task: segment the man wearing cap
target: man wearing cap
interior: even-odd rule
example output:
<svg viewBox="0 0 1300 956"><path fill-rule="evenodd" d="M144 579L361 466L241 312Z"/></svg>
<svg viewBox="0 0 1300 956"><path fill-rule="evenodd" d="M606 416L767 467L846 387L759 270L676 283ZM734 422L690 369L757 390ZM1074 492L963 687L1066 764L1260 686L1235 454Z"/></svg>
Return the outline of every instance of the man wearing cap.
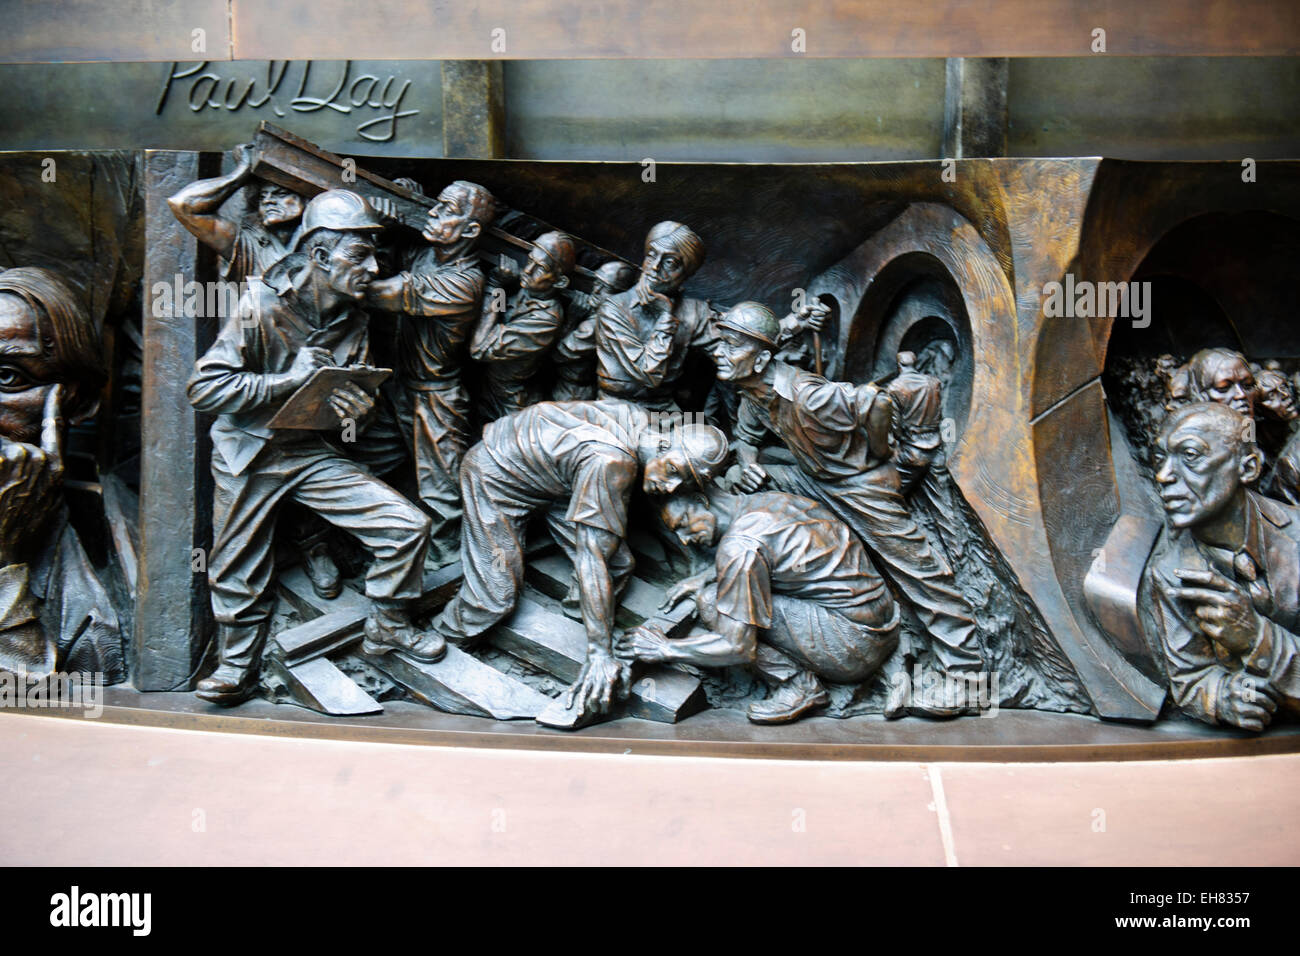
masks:
<svg viewBox="0 0 1300 956"><path fill-rule="evenodd" d="M495 308L491 295L487 296L481 319L470 343L470 357L485 364L484 415L486 420L492 420L531 405L542 398L534 379L563 326L565 313L559 294L567 285L575 263L575 249L571 238L559 232L548 232L537 238L520 275L500 274L503 286L517 281L518 289L502 310Z"/></svg>
<svg viewBox="0 0 1300 956"><path fill-rule="evenodd" d="M606 297L629 290L636 281L639 273L632 265L615 260L603 264L595 271L592 291L588 293L570 289L565 328L553 353L556 380L552 395L554 401L589 400L597 396L594 349L596 312Z"/></svg>
<svg viewBox="0 0 1300 956"><path fill-rule="evenodd" d="M462 586L433 624L445 637L460 646L471 646L485 631L514 611L523 582L525 531L530 518L544 513L553 535L572 561L578 585L580 608L589 643L582 673L566 694L566 707L576 703L583 713L603 713L627 691L628 670L610 652L616 602L635 565L626 543L628 503L639 474L647 494L669 494L683 487L701 487L721 471L729 452L724 434L708 425L691 425L665 430L652 427L650 412L630 402L606 400L593 402L540 403L489 424L463 462L461 480L464 510L461 555L464 571Z"/></svg>
<svg viewBox="0 0 1300 956"><path fill-rule="evenodd" d="M707 302L682 296L681 288L702 264L705 252L700 236L681 223L666 220L653 226L647 235L641 273L635 285L629 291L606 297L597 309L593 342L598 390L601 396L623 398L659 411L677 410L675 388L691 349L709 350L713 343L711 320L717 313Z"/></svg>
<svg viewBox="0 0 1300 956"><path fill-rule="evenodd" d="M1248 490L1261 474L1262 456L1247 434L1248 419L1223 403L1194 403L1172 411L1161 426L1154 450L1155 479L1167 520L1144 573L1142 592L1149 600L1174 704L1203 721L1261 732L1280 707L1300 712L1300 512Z"/></svg>
<svg viewBox="0 0 1300 956"><path fill-rule="evenodd" d="M398 363L395 395L404 428L412 441L420 501L433 520L430 546L435 565L454 561L459 543L460 504L459 468L471 435L470 400L461 378L467 344L482 311L485 280L475 252L482 233L495 217L495 200L483 186L459 180L444 188L430 209L422 235L429 244L413 252L405 271L370 284L366 304L400 314L398 337Z"/></svg>
<svg viewBox="0 0 1300 956"><path fill-rule="evenodd" d="M369 355L367 318L360 306L376 273L374 235L383 225L359 194L333 189L313 198L304 212L302 229L290 254L262 278L250 280L237 314L228 320L214 344L199 361L187 391L195 409L218 416L213 426L214 540L207 568L219 638L219 668L196 687L199 698L228 706L247 698L255 689L273 601L269 588L273 571L272 537L280 505L296 501L357 538L372 556L364 587L374 606L366 622L364 648L371 654L398 650L423 661L438 660L446 649L440 636L418 633L410 623L408 604L419 595L430 520L415 506L343 453L330 432L270 428L270 419L318 369L367 363ZM348 421L363 429L375 399L354 382L335 388L325 400L344 426Z"/></svg>
<svg viewBox="0 0 1300 956"><path fill-rule="evenodd" d="M680 582L668 591L664 605L668 608L694 596L706 633L670 640L658 626L650 622L624 634L618 646L627 655L646 662L682 663L710 667L752 664L764 680L776 688L768 699L751 705L747 714L754 723L786 723L797 719L831 701L821 680L856 684L874 675L898 645L899 608L858 538L823 506L805 497L776 492L734 496L711 486L706 493L679 493L664 500L659 511L666 526L686 547L717 548L714 563L704 571Z"/></svg>
<svg viewBox="0 0 1300 956"><path fill-rule="evenodd" d="M745 466L736 488L754 493L768 481L781 490L819 500L858 534L886 574L909 600L930 637L936 664L953 677L980 670L982 659L971 609L956 587L948 562L934 551L908 511L900 489L891 440L894 412L889 393L873 385L840 384L774 360L781 330L771 311L757 303L740 303L717 320L719 343L715 351L719 379L733 384L742 394L734 441L739 463ZM757 446L772 431L790 450L798 466L764 468L757 463ZM965 712L963 706L912 708L928 716L950 716Z"/></svg>
<svg viewBox="0 0 1300 956"><path fill-rule="evenodd" d="M226 175L192 182L167 199L170 208L180 224L225 260L222 276L227 281L241 285L253 276L261 276L288 253L304 209L303 197L276 184L256 178L252 173L251 147L242 144L234 150L235 168ZM300 513L294 532L296 550L302 555L304 569L315 592L324 599L337 597L342 587L341 574L332 557L326 537L327 526ZM256 211L256 217L247 214L242 224L221 215L220 208L239 187L245 187L247 209Z"/></svg>

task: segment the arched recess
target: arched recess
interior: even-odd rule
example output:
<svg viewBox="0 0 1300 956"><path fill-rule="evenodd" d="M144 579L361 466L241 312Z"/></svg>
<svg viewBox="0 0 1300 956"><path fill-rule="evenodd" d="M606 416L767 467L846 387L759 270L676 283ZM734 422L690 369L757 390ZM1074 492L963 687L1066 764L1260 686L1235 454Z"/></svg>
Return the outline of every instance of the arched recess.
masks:
<svg viewBox="0 0 1300 956"><path fill-rule="evenodd" d="M1222 164L1194 164L1201 169L1130 169L1134 164L1117 164L1133 176L1120 185L1115 167L1100 177L1081 228L1078 253L1066 270L1075 283L1150 282L1147 316L1038 319L1031 400L1035 470L1052 563L1066 599L1081 626L1093 626L1083 583L1099 552L1113 565L1116 555L1129 562L1133 588L1162 517L1130 454L1127 434L1111 407L1104 371L1120 357L1171 354L1185 358L1201 347L1224 346L1245 351L1248 356L1300 355L1300 335L1293 318L1300 303L1288 265L1300 250L1300 182L1292 169L1273 199L1290 208L1290 215L1255 207L1264 194L1217 188L1206 178ZM1158 669L1142 641L1120 641L1115 646L1148 676ZM1112 540L1110 536L1139 525L1143 534ZM1138 524L1119 524L1123 514Z"/></svg>
<svg viewBox="0 0 1300 956"><path fill-rule="evenodd" d="M969 451L978 408L993 416L1018 404L1005 375L999 376L999 365L1014 353L1016 303L1009 281L995 253L972 224L950 207L931 203L915 203L837 264L808 283L809 294L829 303L842 319L837 348L839 378L849 381L867 381L893 370L897 349L937 329L923 320L935 317L949 329L957 346L953 386L945 397L945 411L957 424L958 444L949 461L954 475L972 504L984 499L989 477ZM1005 497L1015 520L1029 520L1030 504L1014 494Z"/></svg>

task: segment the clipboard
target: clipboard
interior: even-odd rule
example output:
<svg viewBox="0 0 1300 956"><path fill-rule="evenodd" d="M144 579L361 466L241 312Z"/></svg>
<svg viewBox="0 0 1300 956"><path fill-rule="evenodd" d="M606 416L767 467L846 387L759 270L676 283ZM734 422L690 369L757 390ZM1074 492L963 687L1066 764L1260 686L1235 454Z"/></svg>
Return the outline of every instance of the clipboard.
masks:
<svg viewBox="0 0 1300 956"><path fill-rule="evenodd" d="M326 367L318 369L285 403L269 421L268 427L275 430L289 429L327 431L339 428L342 421L326 401L333 390L349 382L355 383L373 397L381 384L392 375L392 370L361 365L346 367Z"/></svg>

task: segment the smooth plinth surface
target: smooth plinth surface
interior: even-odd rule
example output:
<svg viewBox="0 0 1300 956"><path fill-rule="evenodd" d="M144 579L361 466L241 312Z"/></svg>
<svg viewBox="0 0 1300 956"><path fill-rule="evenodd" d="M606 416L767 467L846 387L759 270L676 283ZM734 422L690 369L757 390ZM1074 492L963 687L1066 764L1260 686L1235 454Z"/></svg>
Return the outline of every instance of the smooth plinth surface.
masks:
<svg viewBox="0 0 1300 956"><path fill-rule="evenodd" d="M0 829L0 857L10 864L84 865L437 864L995 864L1294 865L1300 861L1295 794L1300 786L1300 754L1196 760L1036 764L815 761L539 752L209 733L5 713L0 714L0 759L7 770L0 788L6 810Z"/></svg>
<svg viewBox="0 0 1300 956"><path fill-rule="evenodd" d="M293 705L276 705L259 699L228 709L205 703L186 693L141 693L121 686L104 689L102 722L175 729L377 743L619 754L835 760L979 762L994 761L1108 761L1250 756L1300 752L1300 726L1283 724L1259 735L1210 727L1189 719L1168 719L1149 726L1099 720L1091 717L1005 709L988 716L950 720L813 717L788 726L756 726L736 710L706 710L675 724L624 718L574 731L556 731L529 720L501 721L443 713L415 703L388 702L382 715L332 718ZM83 719L81 709L29 710L31 715Z"/></svg>

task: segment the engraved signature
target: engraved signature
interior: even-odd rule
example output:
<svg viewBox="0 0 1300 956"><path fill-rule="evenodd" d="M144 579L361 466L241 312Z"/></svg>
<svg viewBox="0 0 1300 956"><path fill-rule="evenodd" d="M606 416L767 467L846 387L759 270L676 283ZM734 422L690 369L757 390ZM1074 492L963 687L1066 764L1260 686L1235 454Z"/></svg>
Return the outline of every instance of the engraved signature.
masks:
<svg viewBox="0 0 1300 956"><path fill-rule="evenodd" d="M313 112L328 108L343 114L375 110L383 112L357 123L356 133L371 142L389 142L395 139L399 119L419 114L419 109L401 110L401 104L412 82L391 73L386 76L364 73L353 76L351 60L319 66L312 61L268 61L265 78L224 75L207 60L192 64L172 62L154 112L162 114L174 86L183 94L190 110L197 113L206 108L236 112L246 107L254 111L269 106L277 117L285 117L286 111Z"/></svg>

